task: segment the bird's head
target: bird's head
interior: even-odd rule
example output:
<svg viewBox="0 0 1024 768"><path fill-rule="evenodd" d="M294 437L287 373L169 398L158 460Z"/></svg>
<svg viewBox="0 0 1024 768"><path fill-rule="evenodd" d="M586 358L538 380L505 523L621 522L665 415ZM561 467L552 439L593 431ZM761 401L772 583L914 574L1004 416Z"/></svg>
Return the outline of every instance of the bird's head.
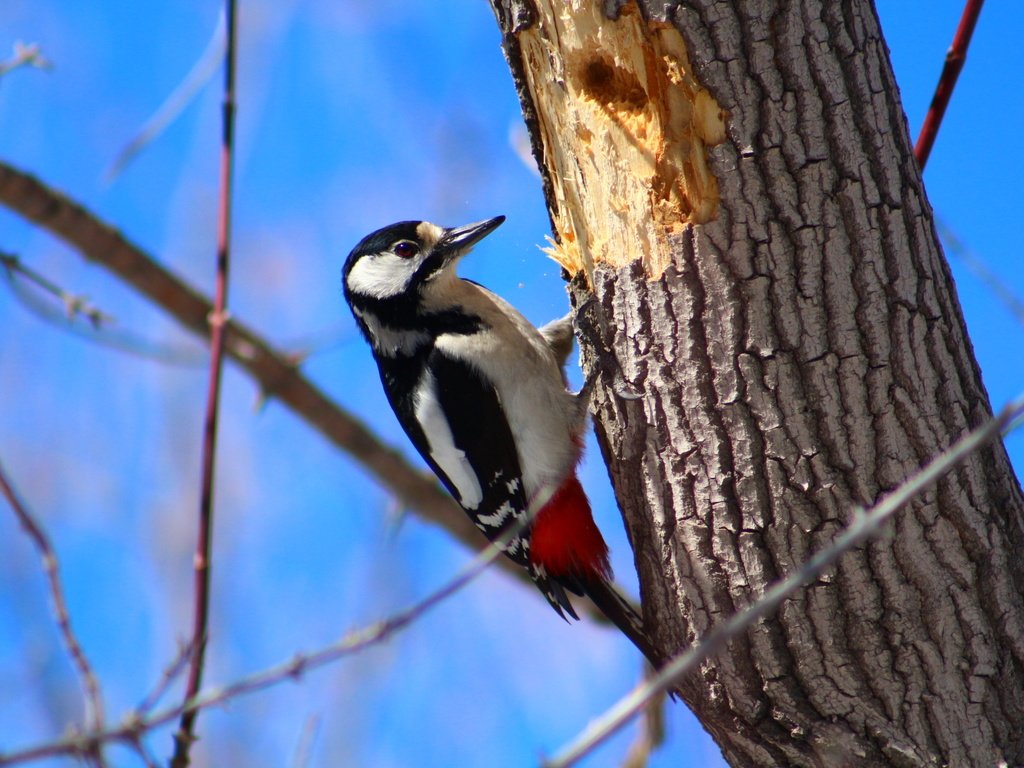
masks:
<svg viewBox="0 0 1024 768"><path fill-rule="evenodd" d="M350 253L345 262L342 276L345 295L351 304L373 304L395 300L415 300L424 287L447 275L452 275L459 259L471 250L472 246L500 225L506 217L498 216L493 218L459 227L445 228L425 221L403 221L380 229L363 238Z"/></svg>

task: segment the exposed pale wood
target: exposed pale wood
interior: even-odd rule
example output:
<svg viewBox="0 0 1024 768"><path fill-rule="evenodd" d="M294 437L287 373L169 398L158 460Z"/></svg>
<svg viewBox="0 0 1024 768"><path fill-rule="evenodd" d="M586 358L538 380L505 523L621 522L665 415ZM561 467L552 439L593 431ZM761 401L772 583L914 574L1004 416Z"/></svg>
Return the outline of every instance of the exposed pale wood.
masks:
<svg viewBox="0 0 1024 768"><path fill-rule="evenodd" d="M522 30L518 37L526 82L534 100L544 107L538 122L548 177L563 181L552 186L551 212L559 238L551 253L572 275L582 270L589 275L597 263L620 267L639 257L650 275L658 276L672 259L665 236L683 231L685 225L714 219L718 203L717 181L707 168L706 147L724 141L724 116L711 94L694 80L683 38L671 25L646 23L635 6L626 5L616 23L608 25L599 5L586 2L567 3L559 0L544 4L537 23ZM589 224L600 217L601 227Z"/></svg>
<svg viewBox="0 0 1024 768"><path fill-rule="evenodd" d="M585 365L609 371L596 395L596 427L633 543L649 627L665 650L689 644L833 537L854 504L869 504L990 413L911 148L884 42L870 2L746 2L628 3L542 2L519 2L519 27L504 24L506 50L531 129L563 258L587 270L572 286L581 321ZM712 662L684 687L685 698L735 766L1024 765L1024 502L1001 445L970 461L896 519L891 535L843 558L838 568ZM707 176L666 196L651 175L665 164L636 160L650 134L652 121L628 122L613 99L597 100L578 57L612 63L601 83L639 83L656 105L635 105L635 114L656 115L676 99L694 104L701 92L725 119L725 141L707 149ZM673 167L699 167L696 137L707 148L714 133L671 122ZM687 81L649 88L659 71L667 44ZM511 18L500 0L499 21Z"/></svg>

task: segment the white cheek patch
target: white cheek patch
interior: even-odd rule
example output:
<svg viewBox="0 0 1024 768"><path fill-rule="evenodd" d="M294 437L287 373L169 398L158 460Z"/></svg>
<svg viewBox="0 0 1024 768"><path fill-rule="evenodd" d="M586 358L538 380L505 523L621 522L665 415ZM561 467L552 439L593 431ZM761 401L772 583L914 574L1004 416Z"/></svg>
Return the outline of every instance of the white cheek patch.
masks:
<svg viewBox="0 0 1024 768"><path fill-rule="evenodd" d="M400 295L406 290L412 277L420 263L419 259L403 259L391 253L386 252L364 256L358 260L352 268L347 278L347 287L353 294L367 296L379 299L385 299Z"/></svg>
<svg viewBox="0 0 1024 768"><path fill-rule="evenodd" d="M458 492L460 504L468 510L476 509L482 500L482 493L479 481L464 452L456 447L451 430L436 396L436 381L430 371L425 371L417 391L415 405L415 416L427 439L431 457L451 481Z"/></svg>

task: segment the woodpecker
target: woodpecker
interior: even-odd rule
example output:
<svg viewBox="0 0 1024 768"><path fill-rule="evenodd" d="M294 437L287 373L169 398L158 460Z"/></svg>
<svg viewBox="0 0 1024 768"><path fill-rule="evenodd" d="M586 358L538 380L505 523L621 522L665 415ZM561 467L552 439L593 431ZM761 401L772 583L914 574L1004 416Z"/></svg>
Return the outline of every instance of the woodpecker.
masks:
<svg viewBox="0 0 1024 768"><path fill-rule="evenodd" d="M590 504L576 474L587 418L589 385L576 395L567 390L563 367L574 342L569 315L537 329L510 304L481 285L457 276L455 267L474 245L504 222L504 215L460 227L446 228L424 221L403 221L380 229L363 238L346 258L342 276L344 294L361 331L371 347L389 404L415 448L483 534L492 542L518 530L503 543L504 554L523 567L557 613L579 619L566 592L589 596L657 667L663 661L646 635L641 617L613 587L608 548L593 519ZM542 501L532 520L524 521L535 498Z"/></svg>

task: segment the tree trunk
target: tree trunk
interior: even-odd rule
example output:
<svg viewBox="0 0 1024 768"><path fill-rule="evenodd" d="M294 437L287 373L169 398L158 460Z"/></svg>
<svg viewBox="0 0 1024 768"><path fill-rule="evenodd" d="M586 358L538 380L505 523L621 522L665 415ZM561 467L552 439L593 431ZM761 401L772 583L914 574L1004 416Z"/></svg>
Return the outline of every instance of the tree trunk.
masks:
<svg viewBox="0 0 1024 768"><path fill-rule="evenodd" d="M580 313L584 366L605 371L595 399L596 429L634 547L647 625L666 652L685 648L832 539L857 505L869 505L991 413L932 221L878 21L870 1L685 3L560 0L492 0L533 141L557 242L552 251L569 272ZM836 568L707 664L683 685L684 697L734 766L981 765L1024 764L1024 502L1001 444L977 454L896 518L889 535L845 556Z"/></svg>

